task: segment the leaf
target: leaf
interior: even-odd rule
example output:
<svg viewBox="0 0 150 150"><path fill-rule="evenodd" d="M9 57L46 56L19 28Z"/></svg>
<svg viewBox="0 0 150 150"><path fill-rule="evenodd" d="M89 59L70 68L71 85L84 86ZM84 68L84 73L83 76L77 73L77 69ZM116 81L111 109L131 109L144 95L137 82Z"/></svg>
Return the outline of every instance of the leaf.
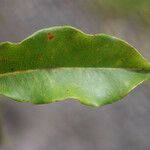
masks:
<svg viewBox="0 0 150 150"><path fill-rule="evenodd" d="M137 50L125 42L114 37L102 34L96 35L92 35L86 34L72 27L64 26L62 27L54 27L38 31L26 39L19 43L2 42L0 45L0 94L11 98L21 102L31 102L35 104L41 104L64 100L69 98L78 99L81 103L92 106L100 106L114 102L122 98L138 85L144 81L150 79L150 63L143 58L138 52Z"/></svg>

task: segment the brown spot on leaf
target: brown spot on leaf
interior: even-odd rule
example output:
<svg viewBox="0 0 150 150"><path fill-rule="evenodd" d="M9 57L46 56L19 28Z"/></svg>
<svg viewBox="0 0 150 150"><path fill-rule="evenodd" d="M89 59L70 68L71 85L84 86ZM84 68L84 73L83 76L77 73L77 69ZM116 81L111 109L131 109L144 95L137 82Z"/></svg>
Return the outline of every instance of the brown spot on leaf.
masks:
<svg viewBox="0 0 150 150"><path fill-rule="evenodd" d="M51 33L46 34L48 35L48 40L52 40L54 37L55 36Z"/></svg>

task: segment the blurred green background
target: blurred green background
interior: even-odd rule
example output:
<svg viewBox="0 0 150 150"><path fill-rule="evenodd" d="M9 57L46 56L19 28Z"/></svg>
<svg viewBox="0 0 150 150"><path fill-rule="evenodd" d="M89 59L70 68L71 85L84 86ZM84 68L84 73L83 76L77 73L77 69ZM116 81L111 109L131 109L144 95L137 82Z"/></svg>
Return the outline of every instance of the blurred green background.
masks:
<svg viewBox="0 0 150 150"><path fill-rule="evenodd" d="M150 150L150 101L150 82L147 82L137 88L121 101L98 109L80 105L78 102L70 100L68 101L45 105L35 105L28 103L19 103L11 101L4 97L0 96L0 103L1 143L0 150ZM142 54L150 61L150 6L150 0L67 0L0 0L0 41L6 41L19 42L34 32L42 28L58 25L70 25L80 29L87 33L103 33L112 35L124 39L134 46L139 49Z"/></svg>

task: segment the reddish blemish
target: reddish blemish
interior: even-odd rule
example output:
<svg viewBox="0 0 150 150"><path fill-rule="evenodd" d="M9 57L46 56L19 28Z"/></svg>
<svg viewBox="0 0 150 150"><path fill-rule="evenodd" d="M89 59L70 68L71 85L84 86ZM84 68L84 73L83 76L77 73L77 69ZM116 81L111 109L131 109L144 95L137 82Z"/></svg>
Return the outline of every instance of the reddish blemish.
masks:
<svg viewBox="0 0 150 150"><path fill-rule="evenodd" d="M54 37L55 36L50 33L48 33L48 40L50 40L54 38Z"/></svg>

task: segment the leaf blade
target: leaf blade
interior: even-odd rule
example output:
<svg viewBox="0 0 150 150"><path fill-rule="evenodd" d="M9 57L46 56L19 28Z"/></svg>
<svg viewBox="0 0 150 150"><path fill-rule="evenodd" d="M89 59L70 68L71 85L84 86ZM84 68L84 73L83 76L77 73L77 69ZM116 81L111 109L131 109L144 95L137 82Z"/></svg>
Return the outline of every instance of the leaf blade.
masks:
<svg viewBox="0 0 150 150"><path fill-rule="evenodd" d="M105 35L88 35L79 31L79 30L69 27L57 27L48 29L37 32L18 44L6 43L0 44L0 94L10 97L16 100L27 101L34 103L47 103L57 101L68 98L72 98L79 99L81 103L93 106L100 106L114 102L120 99L126 95L135 87L144 81L148 80L150 77L150 64L137 51L137 50L125 42L113 37Z"/></svg>

